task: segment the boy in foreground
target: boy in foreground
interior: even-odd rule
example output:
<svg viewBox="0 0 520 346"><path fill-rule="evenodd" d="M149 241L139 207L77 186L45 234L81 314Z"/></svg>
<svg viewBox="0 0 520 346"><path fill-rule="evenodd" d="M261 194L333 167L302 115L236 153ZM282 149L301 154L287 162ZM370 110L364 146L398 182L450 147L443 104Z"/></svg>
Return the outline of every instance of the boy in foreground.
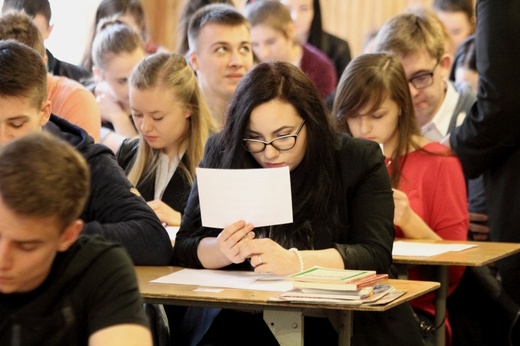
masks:
<svg viewBox="0 0 520 346"><path fill-rule="evenodd" d="M79 236L84 224L79 217L84 207L90 188L89 170L85 159L69 144L45 132L36 132L11 141L0 148L0 345L152 345L151 337L130 258L121 246L109 243L97 237Z"/></svg>

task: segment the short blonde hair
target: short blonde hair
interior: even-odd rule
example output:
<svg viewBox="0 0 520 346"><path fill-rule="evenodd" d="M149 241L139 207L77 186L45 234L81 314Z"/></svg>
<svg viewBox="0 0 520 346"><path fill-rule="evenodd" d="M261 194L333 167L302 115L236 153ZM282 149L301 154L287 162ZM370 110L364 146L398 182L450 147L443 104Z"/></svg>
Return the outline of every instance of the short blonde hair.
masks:
<svg viewBox="0 0 520 346"><path fill-rule="evenodd" d="M407 56L415 54L421 51L425 51L433 58L438 60L445 54L448 37L446 30L443 24L432 11L424 9L415 10L400 14L387 21L379 31L376 40L376 52L387 52L399 55Z"/></svg>

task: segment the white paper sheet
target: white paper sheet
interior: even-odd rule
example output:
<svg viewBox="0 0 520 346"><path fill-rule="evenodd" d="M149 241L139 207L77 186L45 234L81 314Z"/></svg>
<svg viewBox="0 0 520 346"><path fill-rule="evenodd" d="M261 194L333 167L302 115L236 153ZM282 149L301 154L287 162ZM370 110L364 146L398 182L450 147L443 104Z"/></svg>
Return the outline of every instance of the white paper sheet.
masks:
<svg viewBox="0 0 520 346"><path fill-rule="evenodd" d="M173 284L194 285L198 286L249 289L266 291L283 292L292 289L292 282L281 277L268 274L259 274L248 271L233 271L219 270L197 269L183 269L176 272L151 281L152 283Z"/></svg>
<svg viewBox="0 0 520 346"><path fill-rule="evenodd" d="M197 168L197 177L202 223L205 227L223 228L237 221L242 220L257 227L289 223L293 223L290 177L288 167L275 168L231 170Z"/></svg>
<svg viewBox="0 0 520 346"><path fill-rule="evenodd" d="M400 241L396 241L393 245L392 255L397 256L429 257L452 251L461 251L478 246L473 244L456 244L458 243L451 244L440 244L417 242Z"/></svg>

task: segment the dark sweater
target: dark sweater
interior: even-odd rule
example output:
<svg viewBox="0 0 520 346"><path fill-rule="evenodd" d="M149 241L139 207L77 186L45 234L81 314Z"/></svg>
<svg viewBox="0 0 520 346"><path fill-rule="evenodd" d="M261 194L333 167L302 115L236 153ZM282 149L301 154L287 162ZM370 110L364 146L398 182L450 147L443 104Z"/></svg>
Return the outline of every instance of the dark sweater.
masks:
<svg viewBox="0 0 520 346"><path fill-rule="evenodd" d="M52 346L57 345L88 345L89 336L104 328L127 323L148 326L148 321L144 311L135 276L133 266L124 249L115 244L111 244L97 237L82 236L67 251L58 253L55 258L48 276L40 286L31 292L20 294L0 294L0 345Z"/></svg>
<svg viewBox="0 0 520 346"><path fill-rule="evenodd" d="M44 129L67 141L83 154L86 159L90 169L91 179L91 192L81 217L86 223L84 230L85 234L97 234L109 240L119 243L125 247L136 265L166 265L171 257L172 248L168 234L153 211L146 203L143 198L131 192L132 186L126 177L125 173L117 163L111 150L102 144L94 144L93 139L82 129L55 115L51 115L50 121L45 125Z"/></svg>

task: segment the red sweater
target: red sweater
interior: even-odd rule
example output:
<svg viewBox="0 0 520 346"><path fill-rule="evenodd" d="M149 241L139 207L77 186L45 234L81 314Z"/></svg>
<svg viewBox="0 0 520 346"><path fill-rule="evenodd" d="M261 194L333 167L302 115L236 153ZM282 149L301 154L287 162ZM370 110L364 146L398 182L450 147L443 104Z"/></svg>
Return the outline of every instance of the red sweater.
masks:
<svg viewBox="0 0 520 346"><path fill-rule="evenodd" d="M398 189L406 193L411 207L431 229L435 231L442 239L466 241L468 232L469 221L465 180L459 160L454 156L447 156L431 154L419 150L408 154L399 183ZM435 312L435 293L431 292L412 301L412 306L433 316ZM448 295L452 293L458 284L463 274L465 267L451 266L449 272L449 280ZM411 267L407 273L410 280L434 280L435 278L425 276L420 267ZM446 147L435 142L425 145L424 149L433 153L446 153ZM396 237L404 237L402 230L396 226ZM451 336L451 329L447 318L446 320L447 336ZM394 165L389 165L389 171Z"/></svg>

